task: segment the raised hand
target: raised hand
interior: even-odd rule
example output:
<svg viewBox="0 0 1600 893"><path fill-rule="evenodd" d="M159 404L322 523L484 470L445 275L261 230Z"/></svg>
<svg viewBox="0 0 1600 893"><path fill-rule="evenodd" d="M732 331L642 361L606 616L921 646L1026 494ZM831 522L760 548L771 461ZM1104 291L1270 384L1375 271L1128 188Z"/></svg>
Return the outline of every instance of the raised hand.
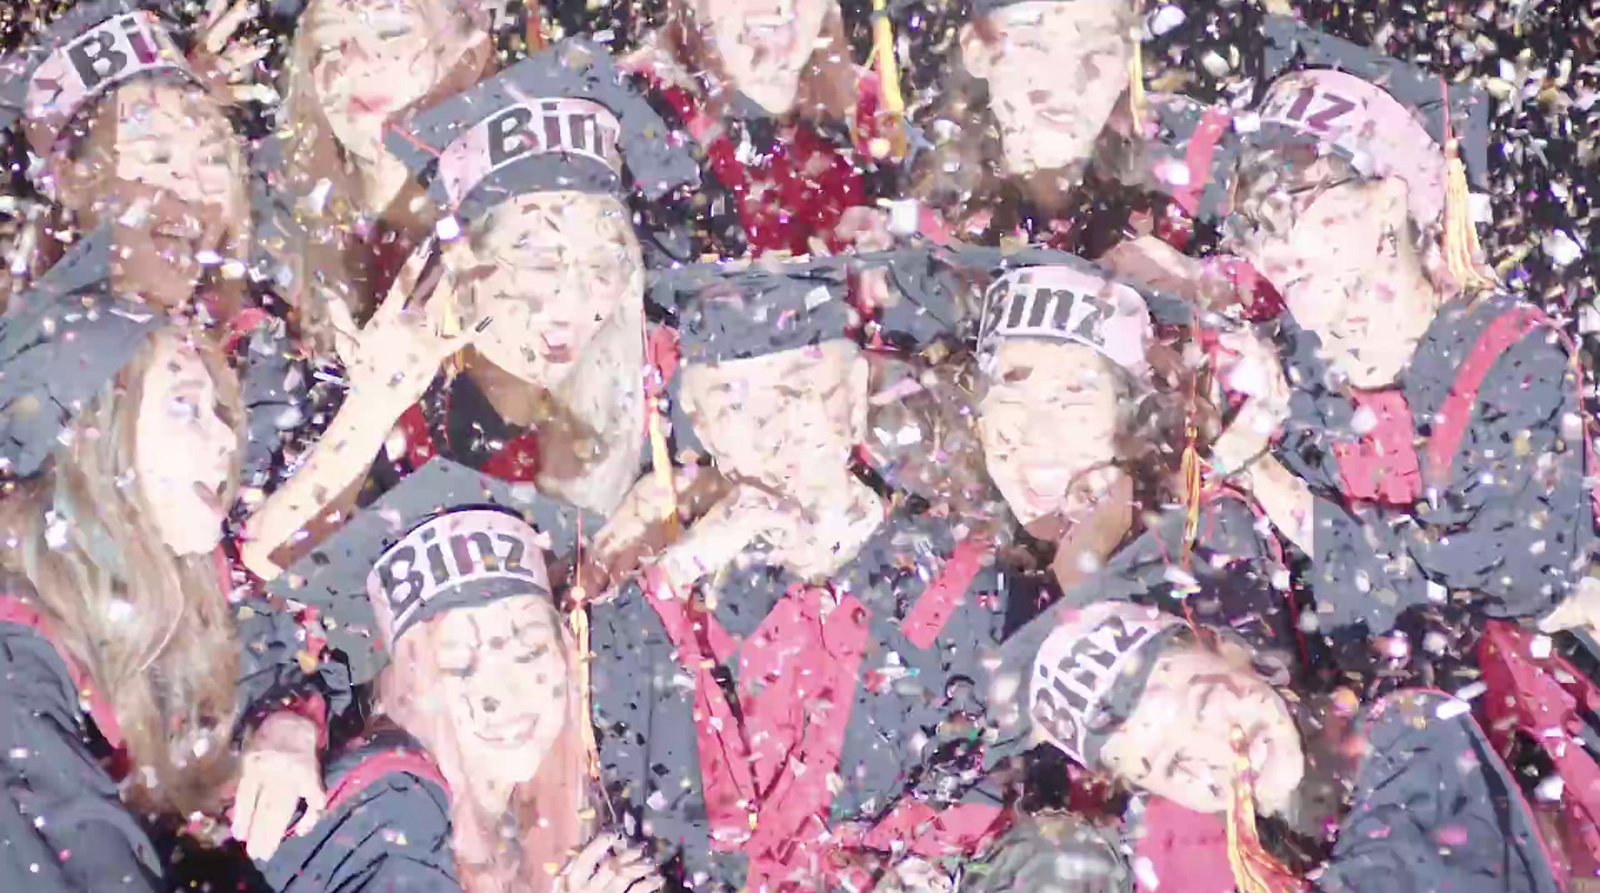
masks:
<svg viewBox="0 0 1600 893"><path fill-rule="evenodd" d="M568 862L556 878L551 893L653 893L664 886L665 881L655 866L639 848L626 843L616 834L603 834L592 841Z"/></svg>

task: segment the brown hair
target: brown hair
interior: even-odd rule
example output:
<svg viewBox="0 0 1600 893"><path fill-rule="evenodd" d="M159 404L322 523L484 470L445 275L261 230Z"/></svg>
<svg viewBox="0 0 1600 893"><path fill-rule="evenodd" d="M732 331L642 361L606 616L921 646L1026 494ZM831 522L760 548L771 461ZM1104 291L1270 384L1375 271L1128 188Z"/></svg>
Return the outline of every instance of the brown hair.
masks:
<svg viewBox="0 0 1600 893"><path fill-rule="evenodd" d="M0 528L7 541L5 566L30 580L34 600L47 616L52 637L86 668L114 710L132 766L130 801L150 811L183 816L216 808L233 769L230 744L236 712L235 691L239 653L228 600L214 555L178 556L165 545L150 522L151 507L133 481L136 421L144 385L161 339L179 337L170 330L156 334L137 354L114 384L110 384L82 411L69 444L57 452L52 469L43 479L23 485L0 506ZM217 386L218 399L237 430L243 419L236 378L217 350L208 346L200 352ZM223 498L229 504L239 483L236 463Z"/></svg>
<svg viewBox="0 0 1600 893"><path fill-rule="evenodd" d="M278 228L288 234L262 246L288 276L279 280L286 290L285 299L294 309L302 337L319 353L333 354L334 340L327 308L329 300L345 300L357 322L363 322L380 298L382 263L374 247L358 235L364 196L355 160L337 140L325 114L313 75L317 52L310 21L333 0L311 0L303 12L283 69L283 101L279 113L282 167L274 176L274 212L291 218ZM465 0L416 0L423 15L451 37L437 46L441 63L442 80L413 106L422 106L466 88L488 72L495 56L484 11ZM426 232L437 212L416 183L410 180L383 214L391 236L410 243Z"/></svg>

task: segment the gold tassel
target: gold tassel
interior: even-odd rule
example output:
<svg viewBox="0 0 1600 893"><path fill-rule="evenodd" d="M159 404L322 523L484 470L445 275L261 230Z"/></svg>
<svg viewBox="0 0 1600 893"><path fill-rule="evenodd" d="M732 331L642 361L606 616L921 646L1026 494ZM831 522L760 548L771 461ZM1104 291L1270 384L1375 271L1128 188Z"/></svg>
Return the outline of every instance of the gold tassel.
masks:
<svg viewBox="0 0 1600 893"><path fill-rule="evenodd" d="M1230 865L1239 893L1288 893L1302 889L1290 871L1264 850L1256 830L1256 814L1248 759L1243 752L1243 731L1236 728L1232 734L1237 757L1237 772L1233 792L1227 804L1226 817L1227 846Z"/></svg>
<svg viewBox="0 0 1600 893"><path fill-rule="evenodd" d="M1499 285L1492 277L1486 274L1477 262L1481 249L1470 209L1470 197L1465 165L1460 157L1458 141L1454 135L1450 117L1450 100L1447 87L1441 78L1441 87L1444 93L1446 186L1444 217L1444 251L1446 264L1453 278L1466 290L1493 289Z"/></svg>
<svg viewBox="0 0 1600 893"><path fill-rule="evenodd" d="M1185 524L1180 556L1180 567L1187 568L1192 547L1197 537L1200 517L1201 501L1201 463L1197 447L1197 430L1191 421L1186 427L1186 443L1182 454L1180 473L1183 481L1185 506Z"/></svg>
<svg viewBox="0 0 1600 893"><path fill-rule="evenodd" d="M597 742L593 724L591 685L590 627L587 615L586 592L579 584L572 591L573 607L569 615L569 624L575 639L578 658L576 665L576 673L580 694L580 707L582 720L579 724L581 744L584 750L586 768L591 780L600 780L600 764ZM581 546L578 567L581 568Z"/></svg>
<svg viewBox="0 0 1600 893"><path fill-rule="evenodd" d="M1129 65L1130 71L1129 92L1129 108L1136 137L1142 136L1147 104L1144 83L1144 76L1142 60L1142 39L1135 38ZM1135 3L1136 20L1143 21L1142 0Z"/></svg>
<svg viewBox="0 0 1600 893"><path fill-rule="evenodd" d="M873 55L878 74L883 116L888 119L889 154L896 158L904 158L908 150L904 119L905 106L895 52L893 27L887 9L887 0L873 0Z"/></svg>
<svg viewBox="0 0 1600 893"><path fill-rule="evenodd" d="M654 476L660 492L659 517L669 525L669 541L676 540L679 531L678 526L677 500L674 475L660 412L652 405L649 409L649 436Z"/></svg>

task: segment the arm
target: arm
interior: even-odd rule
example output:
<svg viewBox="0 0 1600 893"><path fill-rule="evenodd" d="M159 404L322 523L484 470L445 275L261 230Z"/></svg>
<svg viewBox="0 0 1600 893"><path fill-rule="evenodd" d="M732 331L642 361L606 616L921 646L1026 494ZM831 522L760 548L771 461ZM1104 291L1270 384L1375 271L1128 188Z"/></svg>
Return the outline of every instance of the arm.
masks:
<svg viewBox="0 0 1600 893"><path fill-rule="evenodd" d="M0 888L8 890L153 892L163 888L157 857L141 826L121 804L117 784L102 770L85 745L78 710L78 697L65 665L49 643L31 629L0 622L0 838L7 842L0 853Z"/></svg>

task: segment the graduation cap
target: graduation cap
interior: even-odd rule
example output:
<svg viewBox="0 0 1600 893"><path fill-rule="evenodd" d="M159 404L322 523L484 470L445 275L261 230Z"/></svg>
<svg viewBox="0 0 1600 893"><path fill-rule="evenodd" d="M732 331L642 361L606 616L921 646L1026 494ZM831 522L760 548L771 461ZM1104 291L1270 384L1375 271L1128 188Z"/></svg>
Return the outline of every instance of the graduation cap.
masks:
<svg viewBox="0 0 1600 893"><path fill-rule="evenodd" d="M113 298L110 288L112 230L109 223L78 243L27 292L12 299L5 316L0 317L0 460L14 476L25 477L37 472L59 444L61 435L84 405L125 367L149 335L168 321L164 313Z"/></svg>
<svg viewBox="0 0 1600 893"><path fill-rule="evenodd" d="M1003 340L1029 339L1081 344L1091 347L1139 379L1148 369L1145 354L1155 324L1193 325L1196 310L1179 299L1113 274L1070 253L1047 248L1028 248L1012 251L997 248L932 246L924 250L921 264L903 260L892 268L902 293L899 301L885 308L875 321L889 341L918 344L953 331L961 338L974 337L980 356L991 354ZM981 293L981 301L964 297L973 291Z"/></svg>
<svg viewBox="0 0 1600 893"><path fill-rule="evenodd" d="M101 0L72 8L32 38L27 45L0 61L0 130L22 120L34 150L41 155L50 155L64 129L96 100L122 84L138 78L157 77L171 78L203 87L208 85L191 65L178 40L178 25L163 14L164 0Z"/></svg>
<svg viewBox="0 0 1600 893"><path fill-rule="evenodd" d="M1181 619L1149 607L1118 601L1106 601L1065 612L1034 653L1025 687L1027 721L1072 759L1089 769L1097 768L1101 749L1109 736L1136 708L1160 651L1189 628Z"/></svg>
<svg viewBox="0 0 1600 893"><path fill-rule="evenodd" d="M706 364L763 356L797 348L818 345L833 339L852 337L858 316L847 295L850 258L838 257L767 266L738 263L704 263L664 271L653 278L650 297L660 306L675 310L679 328L680 356L685 363Z"/></svg>
<svg viewBox="0 0 1600 893"><path fill-rule="evenodd" d="M428 186L438 201L468 220L512 196L541 191L570 190L603 193L637 189L652 199L698 179L698 166L682 142L640 96L627 86L604 48L582 39L569 37L463 92L391 126L384 143Z"/></svg>
<svg viewBox="0 0 1600 893"><path fill-rule="evenodd" d="M1243 135L1246 146L1265 147L1296 143L1329 148L1350 160L1355 168L1368 177L1398 176L1407 182L1413 218L1422 221L1440 220L1445 211L1449 170L1446 142L1455 139L1469 185L1487 189L1488 104L1483 90L1469 83L1447 87L1442 79L1411 65L1278 16L1266 19L1262 81L1272 80L1258 105L1260 129Z"/></svg>
<svg viewBox="0 0 1600 893"><path fill-rule="evenodd" d="M268 587L273 593L319 608L332 622L328 630L329 645L346 653L356 685L374 678L399 637L441 612L521 595L554 596L547 562L572 555L581 538L587 539L604 524L601 517L539 494L530 487L510 485L439 456L403 479L291 567Z"/></svg>

